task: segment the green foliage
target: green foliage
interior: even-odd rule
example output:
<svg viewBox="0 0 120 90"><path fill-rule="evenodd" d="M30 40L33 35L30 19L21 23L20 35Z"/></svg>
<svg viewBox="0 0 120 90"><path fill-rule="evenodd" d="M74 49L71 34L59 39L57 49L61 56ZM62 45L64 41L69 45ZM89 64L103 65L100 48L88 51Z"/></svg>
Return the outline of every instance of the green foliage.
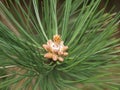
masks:
<svg viewBox="0 0 120 90"><path fill-rule="evenodd" d="M107 87L113 90L119 90L119 82L111 78L111 75L120 75L118 72L112 73L109 69L120 66L120 55L117 54L120 52L120 50L114 49L120 45L120 40L113 37L117 32L116 30L118 25L118 21L120 17L120 14L113 14L104 12L104 8L100 10L98 8L101 0L91 0L91 2L88 0L66 0L59 5L60 0L44 0L41 2L38 0L30 0L28 4L23 0L21 4L20 0L19 0L8 0L6 4L0 1L0 8L1 16L6 18L6 24L0 21L0 67L6 71L10 71L1 76L8 78L0 83L0 88L6 87L13 88L19 90L30 90L30 86L34 90L83 90L79 88L79 84L85 85L88 84L92 84L96 90L103 90ZM44 56L44 51L45 51L42 47L43 44L47 42L47 40L51 39L56 34L60 34L62 37L62 39L69 48L68 51L69 55L65 58L64 57L64 62L56 62L47 60ZM17 85L22 81L21 85ZM120 78L116 79L120 81Z"/></svg>

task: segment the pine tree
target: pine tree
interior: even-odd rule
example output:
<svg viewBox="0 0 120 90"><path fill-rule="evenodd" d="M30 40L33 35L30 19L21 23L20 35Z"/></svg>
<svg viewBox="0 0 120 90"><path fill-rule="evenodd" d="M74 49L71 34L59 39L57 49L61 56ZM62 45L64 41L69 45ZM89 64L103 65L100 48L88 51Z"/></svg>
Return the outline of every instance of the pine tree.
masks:
<svg viewBox="0 0 120 90"><path fill-rule="evenodd" d="M116 79L111 76L120 76L119 72L110 71L120 67L120 56L119 54L120 50L116 49L120 44L120 39L113 36L117 33L117 27L119 23L120 13L111 13L111 9L107 14L105 11L105 7L101 9L99 7L101 0L65 0L59 4L61 0L42 0L44 1L36 0L29 0L29 2L18 0L5 0L5 2L0 1L0 14L2 18L0 22L0 72L4 72L0 74L0 90L85 90L79 86L83 87L89 84L94 87L94 90L105 90L105 88L109 88L109 90L119 90L119 86L120 80L119 78Z"/></svg>

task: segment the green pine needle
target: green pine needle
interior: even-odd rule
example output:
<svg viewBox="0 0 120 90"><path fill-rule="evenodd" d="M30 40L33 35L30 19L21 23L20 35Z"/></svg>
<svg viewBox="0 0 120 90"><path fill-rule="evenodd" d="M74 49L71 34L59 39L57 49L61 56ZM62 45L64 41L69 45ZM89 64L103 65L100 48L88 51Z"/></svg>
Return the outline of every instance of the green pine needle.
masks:
<svg viewBox="0 0 120 90"><path fill-rule="evenodd" d="M106 89L113 90L119 90L120 74L118 69L120 66L120 54L119 56L120 50L116 47L120 46L120 39L113 36L117 33L117 27L119 23L120 13L110 13L112 12L105 13L105 8L101 9L101 11L99 7L101 0L91 0L89 3L89 0L66 0L60 3L60 0L45 0L41 1L37 0L30 0L29 3L24 0L20 1L20 0L8 0L5 2L0 1L0 14L3 20L0 21L0 90L44 90L84 90L89 84L95 90L102 90ZM64 41L65 45L69 47L68 52L68 56L64 58L63 62L49 60L44 57L45 51L42 45L52 38L52 37L57 34L61 35L62 40ZM119 78L112 78L116 76Z"/></svg>

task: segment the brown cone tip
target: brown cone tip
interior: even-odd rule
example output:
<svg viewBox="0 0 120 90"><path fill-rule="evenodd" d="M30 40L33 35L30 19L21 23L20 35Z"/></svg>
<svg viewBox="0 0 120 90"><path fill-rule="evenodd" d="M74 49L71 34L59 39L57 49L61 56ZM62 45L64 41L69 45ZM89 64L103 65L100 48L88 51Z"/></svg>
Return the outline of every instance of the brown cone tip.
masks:
<svg viewBox="0 0 120 90"><path fill-rule="evenodd" d="M50 59L54 61L62 61L60 62L64 61L64 57L68 55L68 52L65 51L68 49L68 46L65 46L63 41L61 39L60 35L54 35L53 38L53 42L52 40L48 40L47 44L43 44L43 48L48 52L45 54L44 55L45 58Z"/></svg>

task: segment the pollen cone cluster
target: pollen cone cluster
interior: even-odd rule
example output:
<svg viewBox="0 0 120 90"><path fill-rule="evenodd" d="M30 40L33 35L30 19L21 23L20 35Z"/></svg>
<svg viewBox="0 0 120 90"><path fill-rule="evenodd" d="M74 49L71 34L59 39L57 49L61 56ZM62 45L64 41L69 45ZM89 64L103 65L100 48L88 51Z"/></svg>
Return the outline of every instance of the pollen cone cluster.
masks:
<svg viewBox="0 0 120 90"><path fill-rule="evenodd" d="M60 35L54 35L53 38L53 40L48 40L47 44L43 44L43 48L48 52L44 55L45 58L50 59L54 61L58 61L57 60L62 62L63 60L64 62L64 58L62 58L66 56L69 54L65 51L68 49L68 46L65 46L63 41L61 39Z"/></svg>

